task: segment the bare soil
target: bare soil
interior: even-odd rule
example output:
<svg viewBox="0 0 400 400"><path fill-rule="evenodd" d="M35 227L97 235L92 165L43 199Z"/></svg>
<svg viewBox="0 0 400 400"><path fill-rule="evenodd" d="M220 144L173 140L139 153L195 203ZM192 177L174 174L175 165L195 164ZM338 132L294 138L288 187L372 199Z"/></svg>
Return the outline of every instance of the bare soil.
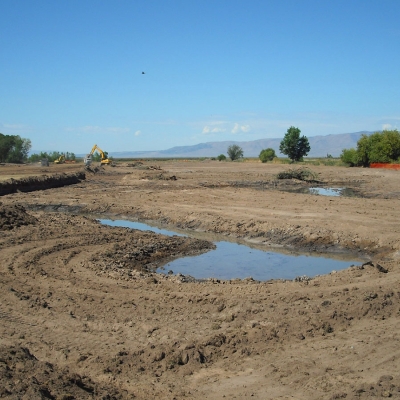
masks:
<svg viewBox="0 0 400 400"><path fill-rule="evenodd" d="M28 165L0 165L0 191L11 184L14 189L0 196L0 397L14 399L208 399L236 398L273 399L335 399L400 398L400 234L400 172L388 170L316 166L311 168L318 176L317 182L276 179L277 173L290 169L291 165L208 161L118 162L115 167L94 166L85 170L78 164L51 165L47 167ZM266 249L283 248L289 251L304 250L315 253L354 254L365 259L360 265L313 279L257 281L250 279L225 281L210 279L202 282L180 275L158 275L154 269L176 257L209 251L214 245L208 240L157 234L101 225L95 219L99 217L157 222L164 226L238 238ZM350 188L359 197L332 197L295 193L300 188L321 186Z"/></svg>

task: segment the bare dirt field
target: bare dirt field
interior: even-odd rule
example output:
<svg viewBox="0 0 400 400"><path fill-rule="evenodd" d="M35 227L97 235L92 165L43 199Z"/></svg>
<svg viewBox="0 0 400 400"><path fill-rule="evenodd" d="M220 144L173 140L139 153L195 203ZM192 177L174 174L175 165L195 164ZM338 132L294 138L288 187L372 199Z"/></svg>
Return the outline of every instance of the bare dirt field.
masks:
<svg viewBox="0 0 400 400"><path fill-rule="evenodd" d="M93 166L86 170L79 164L49 165L0 165L0 398L21 399L243 399L339 399L400 398L400 172L392 170L312 166L316 182L277 179L277 173L293 168L289 165L236 162L200 161L120 162L114 167ZM314 253L352 254L365 260L347 269L311 279L258 281L247 279L197 281L188 276L155 274L156 268L177 257L202 253L215 247L209 239L215 233L249 242L265 249L282 247L288 251L306 251ZM101 225L96 219L100 217L154 222L169 228L208 233L203 239L164 235ZM346 188L348 196L333 197L299 193L303 189L316 186Z"/></svg>

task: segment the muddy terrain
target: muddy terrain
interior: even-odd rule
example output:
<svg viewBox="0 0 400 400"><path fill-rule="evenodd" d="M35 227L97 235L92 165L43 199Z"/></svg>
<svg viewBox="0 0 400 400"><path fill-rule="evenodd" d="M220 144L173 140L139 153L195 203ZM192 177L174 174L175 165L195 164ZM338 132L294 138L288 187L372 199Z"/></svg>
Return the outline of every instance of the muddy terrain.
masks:
<svg viewBox="0 0 400 400"><path fill-rule="evenodd" d="M343 399L400 398L400 239L400 172L390 170L313 166L311 180L277 179L279 173L293 169L291 165L206 161L155 161L119 162L114 166L84 168L77 164L49 165L0 165L0 397L14 399L208 399ZM283 249L287 252L306 251L313 254L351 255L362 260L356 265L327 275L290 280L255 281L251 278L226 280L199 280L179 274L156 274L156 269L174 258L203 253L215 247L212 241L215 234L247 242L264 250ZM128 219L151 222L167 228L195 232L195 237L165 236L150 232L101 225L96 218ZM323 196L304 192L314 187L343 188L342 197Z"/></svg>

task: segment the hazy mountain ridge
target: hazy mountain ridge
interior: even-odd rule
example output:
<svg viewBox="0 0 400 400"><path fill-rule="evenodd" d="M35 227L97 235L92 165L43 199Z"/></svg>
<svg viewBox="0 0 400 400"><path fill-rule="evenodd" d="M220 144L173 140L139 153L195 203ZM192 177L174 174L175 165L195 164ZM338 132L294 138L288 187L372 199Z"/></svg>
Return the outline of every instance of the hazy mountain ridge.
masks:
<svg viewBox="0 0 400 400"><path fill-rule="evenodd" d="M243 149L244 157L257 157L262 149L269 148L273 148L277 154L282 156L279 151L279 146L282 138L272 138L268 139L261 139L250 141L232 141L210 142L201 143L190 146L176 146L165 150L141 151L109 152L109 155L115 158L151 158L174 157L216 157L220 154L226 154L228 146L235 144L239 145ZM328 153L334 157L339 157L344 148L352 148L357 146L357 142L362 134L370 134L373 132L365 131L351 133L323 135L308 137L311 149L307 157L325 157Z"/></svg>

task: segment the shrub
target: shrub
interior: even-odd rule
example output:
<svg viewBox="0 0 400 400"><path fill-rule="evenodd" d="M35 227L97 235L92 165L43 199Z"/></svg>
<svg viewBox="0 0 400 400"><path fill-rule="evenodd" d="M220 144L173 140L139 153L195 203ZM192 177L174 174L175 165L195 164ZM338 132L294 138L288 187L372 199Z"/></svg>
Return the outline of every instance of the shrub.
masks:
<svg viewBox="0 0 400 400"><path fill-rule="evenodd" d="M352 148L350 149L343 149L341 154L340 157L341 161L346 164L350 166L350 167L357 166L359 161L358 160L358 154L356 149Z"/></svg>
<svg viewBox="0 0 400 400"><path fill-rule="evenodd" d="M396 130L385 130L381 132L376 132L369 136L364 134L360 138L357 143L357 149L345 149L342 151L341 160L350 165L361 165L366 167L373 163L385 163L396 162L400 157L400 133Z"/></svg>
<svg viewBox="0 0 400 400"><path fill-rule="evenodd" d="M218 161L225 161L226 160L226 156L223 154L221 154L217 157Z"/></svg>
<svg viewBox="0 0 400 400"><path fill-rule="evenodd" d="M260 159L262 163L267 163L265 162L271 161L275 158L276 158L275 150L271 148L267 148L262 150L259 155L259 159Z"/></svg>
<svg viewBox="0 0 400 400"><path fill-rule="evenodd" d="M318 174L305 167L301 167L301 168L294 169L290 169L286 171L281 172L277 174L277 179L297 179L299 180L312 182L313 181L318 181Z"/></svg>

